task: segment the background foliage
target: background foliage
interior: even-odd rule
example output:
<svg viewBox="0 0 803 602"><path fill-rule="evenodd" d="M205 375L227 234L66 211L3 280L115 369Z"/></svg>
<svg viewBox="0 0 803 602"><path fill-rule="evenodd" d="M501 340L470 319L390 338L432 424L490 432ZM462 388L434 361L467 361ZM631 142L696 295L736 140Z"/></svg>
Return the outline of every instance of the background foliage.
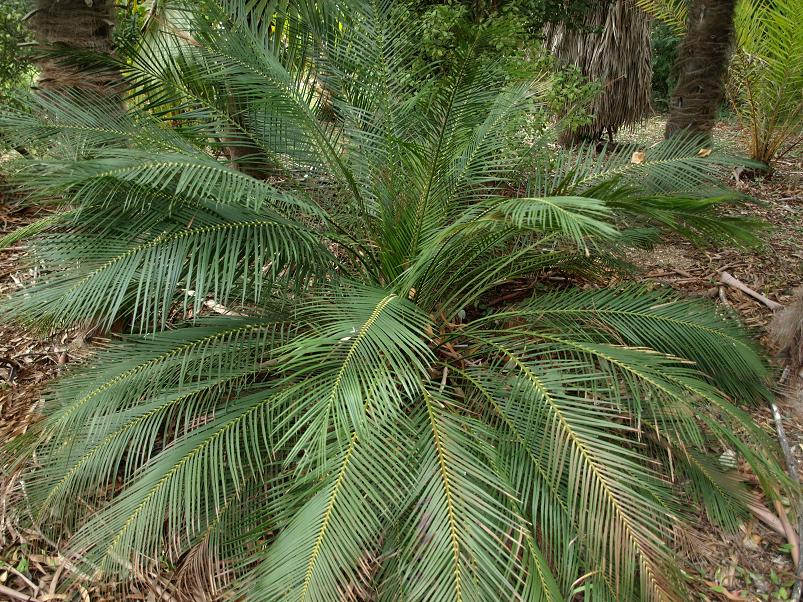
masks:
<svg viewBox="0 0 803 602"><path fill-rule="evenodd" d="M676 80L674 72L674 65L677 55L680 42L682 38L675 28L659 20L654 20L652 26L651 44L652 48L652 67L653 71L652 82L652 95L653 105L658 111L667 110L670 96Z"/></svg>
<svg viewBox="0 0 803 602"><path fill-rule="evenodd" d="M30 41L31 35L22 18L31 10L28 0L5 0L0 7L0 97L5 97L9 90L29 84L32 76L32 70L27 54L21 45Z"/></svg>

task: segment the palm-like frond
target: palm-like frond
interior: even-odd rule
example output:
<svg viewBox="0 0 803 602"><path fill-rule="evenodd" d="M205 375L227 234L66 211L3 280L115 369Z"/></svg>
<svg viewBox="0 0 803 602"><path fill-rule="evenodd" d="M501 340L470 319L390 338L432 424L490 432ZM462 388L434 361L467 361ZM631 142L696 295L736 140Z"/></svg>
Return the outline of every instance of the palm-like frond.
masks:
<svg viewBox="0 0 803 602"><path fill-rule="evenodd" d="M665 583L667 553L659 532L670 523L671 516L664 509L657 513L661 500L669 498L659 477L639 462L637 453L623 445L626 432L632 428L626 421L615 428L623 417L616 405L604 401L605 378L590 366L583 366L571 360L553 363L549 370L544 367L543 357L554 357L556 349L550 346L543 347L519 348L520 342L499 340L482 341L504 358L475 376L501 404L497 410L516 430L541 464L540 469L554 482L564 484L568 488L567 509L577 533L587 547L586 554L609 572L608 578L616 585L618 595L627 598L635 591L634 576L641 574L643 596L658 599L670 595L674 587ZM563 454L545 454L543 449L570 449ZM540 517L532 517L534 524L541 523Z"/></svg>
<svg viewBox="0 0 803 602"><path fill-rule="evenodd" d="M762 383L766 372L766 366L757 361L754 345L744 338L738 326L726 318L701 309L700 303L694 300L679 301L669 292L661 290L650 292L636 287L620 291L611 290L558 293L539 296L517 311L517 315L527 315L542 328L553 328L561 334L570 332L591 337L603 336L598 341L637 347L649 347L666 354L694 361L703 373L709 374L722 389L737 397L759 399L767 395L768 391L761 385L752 390L745 388L745 375L749 375L749 383ZM605 336L606 328L616 336Z"/></svg>
<svg viewBox="0 0 803 602"><path fill-rule="evenodd" d="M687 12L687 2L684 0L635 0L635 4L646 13L670 26L679 35L684 35L686 30Z"/></svg>
<svg viewBox="0 0 803 602"><path fill-rule="evenodd" d="M418 428L415 481L398 528L401 532L394 537L400 555L388 563L383 572L383 597L393 597L398 590L408 600L478 600L515 597L521 590L524 571L517 556L524 551L521 546L521 520L503 501L508 492L502 480L484 469L493 457L492 434L485 424L454 412L459 403L452 391L423 391L422 395L426 413L417 417Z"/></svg>
<svg viewBox="0 0 803 602"><path fill-rule="evenodd" d="M164 5L139 48L123 49L129 109L108 115L84 97L45 97L0 113L5 138L38 151L12 177L30 202L53 204L58 212L0 242L30 239L40 281L7 304L14 315L44 326L123 324L134 333L60 380L47 397L47 417L11 448L20 464L35 456L25 481L37 522L102 573L125 574L165 559L176 564L182 582L202 581L249 599L561 600L684 599L683 584L670 553L672 532L683 527L688 503L698 501L721 525L734 526L750 497L734 475L710 458L726 446L744 458L769 492L782 482L771 442L735 402L765 397L766 368L736 324L702 303L635 288L550 292L545 273L593 278L612 267L611 251L641 237L645 227L669 227L692 237L747 237L748 224L719 218L719 205L737 199L718 190L717 177L731 160L678 136L638 155L629 147L597 153L591 146L538 163L543 140L525 142L517 129L537 110L542 84L489 78L471 43L458 49L455 68L439 80L414 60L419 25L395 2L337 2L210 0L197 10L183 2ZM509 288L533 290L529 299L511 306Z"/></svg>
<svg viewBox="0 0 803 602"><path fill-rule="evenodd" d="M108 231L98 234L53 235L42 239L40 257L48 263L55 258L74 258L80 262L75 268L54 274L38 287L33 298L21 298L9 308L29 320L58 325L81 321L96 322L108 326L120 315L129 315L154 329L165 324L172 304L179 302L183 308L198 311L209 295L220 303L237 302L261 298L263 286L270 289L271 284L295 279L300 284L315 273L308 271L312 266L326 266L331 256L308 229L278 216L252 214L223 216L195 211L190 214L180 212L134 236L129 222L125 231ZM194 223L184 227L178 223L182 218Z"/></svg>
<svg viewBox="0 0 803 602"><path fill-rule="evenodd" d="M538 190L545 194L571 193L588 189L617 177L630 184L634 184L651 193L664 194L721 188L721 177L727 175L730 168L742 164L744 160L710 149L699 136L689 135L663 140L647 149L640 148L636 145L621 145L610 151L605 148L600 152L595 151L594 145L588 144L582 146L573 153L566 152L558 157L558 163L551 176L551 180L537 180ZM643 156L633 157L637 151L643 152Z"/></svg>
<svg viewBox="0 0 803 602"><path fill-rule="evenodd" d="M31 497L50 511L66 516L70 502L80 496L95 496L98 483L114 484L123 455L129 456L124 468L131 474L158 449L159 434L175 429L188 431L199 417L214 409L217 402L247 385L269 360L269 349L286 339L289 327L280 315L258 319L237 319L204 321L192 328L182 328L153 337L138 337L103 354L94 370L75 373L60 381L49 400L50 414L47 421L35 434L38 444L51 450L52 463L45 464L31 476L30 489ZM60 431L65 437L53 439Z"/></svg>
<svg viewBox="0 0 803 602"><path fill-rule="evenodd" d="M803 103L800 92L803 87L803 34L799 25L803 15L801 4L790 0L768 3L746 0L738 3L734 19L738 49L731 64L729 93L735 110L750 131L750 151L752 158L767 163L781 157L803 143Z"/></svg>

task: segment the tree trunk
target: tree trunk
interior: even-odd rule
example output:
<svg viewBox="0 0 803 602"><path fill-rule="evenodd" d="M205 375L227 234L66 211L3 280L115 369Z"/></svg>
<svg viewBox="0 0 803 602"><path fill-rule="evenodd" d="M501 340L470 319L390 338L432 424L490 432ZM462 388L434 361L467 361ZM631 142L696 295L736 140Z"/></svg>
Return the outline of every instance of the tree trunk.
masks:
<svg viewBox="0 0 803 602"><path fill-rule="evenodd" d="M736 0L693 0L688 15L687 33L680 48L676 64L677 83L670 100L670 112L665 132L667 138L679 131L686 130L706 135L710 135L724 97L724 77L726 72L733 39L733 18Z"/></svg>
<svg viewBox="0 0 803 602"><path fill-rule="evenodd" d="M564 23L548 24L545 29L545 44L562 65L575 65L589 81L602 83L602 90L592 101L589 108L592 123L562 133L560 140L564 146L575 144L583 140L599 140L606 131L610 139L622 127L638 123L649 115L651 109L650 94L652 71L649 17L629 0L615 0L611 2L599 2L584 13L582 22L570 24Z"/></svg>
<svg viewBox="0 0 803 602"><path fill-rule="evenodd" d="M114 26L115 8L113 0L34 0L35 7L31 20L31 26L37 41L46 51L49 47L111 55L113 48L112 31ZM79 65L74 58L68 61L45 52L36 62L40 72L37 84L39 88L47 90L72 88L97 91L106 94L116 94L121 75L114 69L100 66L95 63L91 65Z"/></svg>

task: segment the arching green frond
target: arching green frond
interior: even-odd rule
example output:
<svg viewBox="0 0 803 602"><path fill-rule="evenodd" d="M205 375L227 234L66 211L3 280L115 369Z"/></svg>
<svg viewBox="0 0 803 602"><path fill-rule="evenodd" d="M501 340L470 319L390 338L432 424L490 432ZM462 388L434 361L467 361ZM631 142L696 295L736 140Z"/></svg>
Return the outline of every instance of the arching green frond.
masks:
<svg viewBox="0 0 803 602"><path fill-rule="evenodd" d="M179 328L154 335L128 337L125 342L95 356L89 365L68 373L53 389L48 404L49 415L42 427L47 434L60 433L67 438L78 425L90 425L96 418L127 411L137 406L141 400L155 397L165 391L193 388L200 382L238 372L245 378L263 369L263 364L270 360L271 349L286 340L292 327L283 316L268 316L262 319L230 317L199 320L190 327Z"/></svg>
<svg viewBox="0 0 803 602"><path fill-rule="evenodd" d="M463 378L469 395L476 394L488 413L487 420L508 437L500 438L494 460L496 469L503 477L510 490L518 493L518 497L510 501L516 512L529 521L525 554L529 553L531 565L525 590L532 599L555 601L565 599L579 573L580 546L573 544L576 526L570 514L562 484L553 482L547 473L544 460L531 448L529 423L518 425L511 419L490 388L486 387L483 381L470 371L458 370L459 376ZM542 553L535 542L544 542L546 553Z"/></svg>
<svg viewBox="0 0 803 602"><path fill-rule="evenodd" d="M549 478L567 488L566 502L589 559L604 571L615 586L617 597L629 598L639 591L642 599L677 599L676 586L672 581L668 548L662 537L663 531L673 520L668 504L669 497L666 485L654 471L643 464L634 448L623 445L627 432L634 428L621 411L605 399L604 392L609 385L594 369L571 360L562 361L541 356L538 349L516 351L505 342L489 338L477 341L500 354L500 360L489 369L477 369L474 374L495 396L511 422L528 435L527 440L532 452L543 461Z"/></svg>
<svg viewBox="0 0 803 602"><path fill-rule="evenodd" d="M380 599L389 599L398 590L406 600L462 600L513 599L521 589L526 571L518 556L521 545L522 520L504 505L504 483L486 469L493 453L492 436L485 425L452 411L461 403L449 394L424 390L425 416L419 416L418 460L413 491L402 520L398 526L399 557L391 560L384 577L390 590L380 593Z"/></svg>
<svg viewBox="0 0 803 602"><path fill-rule="evenodd" d="M613 149L604 148L598 153L593 145L587 144L574 153L564 152L559 158L558 164L552 174L543 174L532 182L538 193L546 196L580 194L604 182L617 181L636 187L642 193L657 195L721 189L720 176L726 176L733 167L744 164L744 160L729 156L710 148L710 144L697 136L672 136L646 149L633 145L623 145Z"/></svg>
<svg viewBox="0 0 803 602"><path fill-rule="evenodd" d="M261 475L266 478L273 464L269 454L272 447L269 417L272 403L279 403L280 396L259 392L233 400L203 424L167 446L146 465L113 502L92 516L82 528L77 531L71 542L74 549L88 550L84 562L95 562L100 569L111 574L127 573L133 566L149 566L166 544L180 552L194 534L203 529L230 497L236 495L245 480ZM169 543L164 540L165 526L176 539Z"/></svg>
<svg viewBox="0 0 803 602"><path fill-rule="evenodd" d="M353 587L359 587L361 567L375 563L388 524L394 521L396 512L412 486L410 464L412 434L403 419L398 423L372 422L372 428L361 435L354 434L340 454L335 456L318 491L293 517L272 546L249 581L247 598L256 601L286 600L325 601L334 596L347 596Z"/></svg>
<svg viewBox="0 0 803 602"><path fill-rule="evenodd" d="M641 197L637 194L624 194L607 202L608 206L623 213L645 219L654 224L676 231L694 242L720 241L727 240L739 245L748 247L760 245L760 239L757 235L763 225L757 220L742 216L730 216L722 213L723 205L742 202L740 195L721 195L704 197L677 195Z"/></svg>
<svg viewBox="0 0 803 602"><path fill-rule="evenodd" d="M28 494L39 509L40 518L46 513L59 516L62 524L73 524L91 512L91 507L74 506L75 498L103 504L119 478L134 479L138 471L171 439L190 430L200 417L213 415L217 405L240 391L248 374L241 369L215 379L159 394L130 408L111 413L110 409L97 416L81 431L73 430L69 439L51 433L51 440L37 448L41 464L30 475Z"/></svg>
<svg viewBox="0 0 803 602"><path fill-rule="evenodd" d="M197 202L209 201L219 204L247 208L257 211L265 209L282 211L293 210L313 215L321 212L318 208L298 196L279 190L275 186L237 171L205 155L139 151L121 148L97 151L91 159L56 161L35 161L15 176L24 189L29 189L42 197L67 192L83 203L108 204L109 187L98 190L98 185L106 185L110 182L131 189L151 190Z"/></svg>
<svg viewBox="0 0 803 602"><path fill-rule="evenodd" d="M582 254L573 255L566 252L543 252L542 247L535 244L511 249L504 237L474 248L453 244L428 262L426 257L419 261L409 273L418 302L424 307L438 308L451 316L470 305L482 302L484 296L500 286L517 278L531 278L550 269L559 269L580 274L591 274L595 264ZM447 286L448 295L440 293Z"/></svg>
<svg viewBox="0 0 803 602"><path fill-rule="evenodd" d="M523 197L503 200L497 203L485 214L479 217L479 221L499 221L510 224L523 230L532 230L546 234L556 234L569 240L584 249L588 238L615 238L618 232L609 222L612 216L605 204L595 199L586 197L558 197L529 198Z"/></svg>
<svg viewBox="0 0 803 602"><path fill-rule="evenodd" d="M31 298L19 298L10 309L23 318L59 325L80 321L97 321L107 326L119 316L131 316L136 323L156 330L165 325L171 305L179 302L184 309L200 310L208 295L223 305L232 301L241 303L261 297L262 289L277 281L295 279L299 282L311 275L309 269L318 266L318 273L326 268L332 257L312 232L296 223L280 218L253 218L237 221L197 213L199 224L184 228L166 224L161 232L153 230L133 239L100 236L52 235L41 240L41 252L68 257L79 242L82 264L54 275L49 281L37 287L37 294Z"/></svg>
<svg viewBox="0 0 803 602"><path fill-rule="evenodd" d="M321 470L328 465L326 457L329 437L333 435L343 443L355 433L360 437L369 424L367 403L371 405L371 413L380 416L392 416L401 411L404 398L416 390L433 357L425 342L426 332L431 328L429 318L412 304L389 290L347 286L320 295L314 303L301 308L295 319L312 327L276 351L277 360L293 386L293 403L282 417L283 440L293 440L292 457L299 455L299 470Z"/></svg>
<svg viewBox="0 0 803 602"><path fill-rule="evenodd" d="M54 92L39 89L36 94L27 95L14 104L0 109L0 127L3 131L5 139L19 146L36 147L50 143L50 152L68 157L77 150L82 153L103 145L116 145L168 152L198 152L193 144L178 133L147 113L133 110L124 112L112 99L99 99L87 92L75 91ZM54 146L56 140L63 144Z"/></svg>
<svg viewBox="0 0 803 602"><path fill-rule="evenodd" d="M753 345L743 335L737 324L694 299L679 299L669 291L658 290L650 292L636 286L622 290L608 289L548 294L534 298L523 307L521 313L542 326L580 334L594 340L646 347L692 361L721 388L736 398L759 399L768 394L764 382L766 367Z"/></svg>
<svg viewBox="0 0 803 602"><path fill-rule="evenodd" d="M69 220L79 213L73 210L68 211L56 212L49 214L42 218L19 228L7 234L0 238L0 251L7 248L22 240L28 239L39 234L55 225Z"/></svg>
<svg viewBox="0 0 803 602"><path fill-rule="evenodd" d="M651 16L670 26L679 35L684 35L686 31L687 9L687 2L684 0L635 0L635 4L641 9Z"/></svg>

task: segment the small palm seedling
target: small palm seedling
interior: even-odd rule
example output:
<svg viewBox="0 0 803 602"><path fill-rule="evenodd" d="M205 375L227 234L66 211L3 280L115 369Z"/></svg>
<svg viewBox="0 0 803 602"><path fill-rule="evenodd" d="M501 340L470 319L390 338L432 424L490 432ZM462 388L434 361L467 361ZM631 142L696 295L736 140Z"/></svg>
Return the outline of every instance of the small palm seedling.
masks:
<svg viewBox="0 0 803 602"><path fill-rule="evenodd" d="M282 600L565 600L582 593L588 600L682 599L685 585L669 549L675 535L694 515L693 499L717 522L733 526L743 512L747 491L709 452L732 448L768 483L777 475L770 443L734 402L764 397L764 365L737 325L702 302L643 287L551 289L544 275L599 277L618 248L642 239L655 224L694 236L747 236L741 223L718 216L717 205L733 198L714 186L723 158L677 136L632 161L633 149L556 155L518 135L540 98L539 82L499 81L478 69L472 46L464 49L457 67L438 81L414 69L416 25L393 3L205 3L201 10L174 13L171 24L120 65L130 85L126 113L83 97L44 96L2 114L2 127L11 143L46 151L22 165L16 179L34 201L62 204L61 212L23 231L42 270L40 281L6 305L16 318L44 327L126 325L130 334L60 380L47 398L47 417L14 448L20 456L35 456L24 480L37 523L62 539L89 570L116 576L169 560L183 576L213 574L212 586L254 602Z"/></svg>
<svg viewBox="0 0 803 602"><path fill-rule="evenodd" d="M800 26L803 15L803 6L798 2L786 0L769 4L746 0L738 3L734 19L738 49L731 64L729 94L734 110L749 132L749 148L751 157L768 164L791 152L803 142L803 31Z"/></svg>

